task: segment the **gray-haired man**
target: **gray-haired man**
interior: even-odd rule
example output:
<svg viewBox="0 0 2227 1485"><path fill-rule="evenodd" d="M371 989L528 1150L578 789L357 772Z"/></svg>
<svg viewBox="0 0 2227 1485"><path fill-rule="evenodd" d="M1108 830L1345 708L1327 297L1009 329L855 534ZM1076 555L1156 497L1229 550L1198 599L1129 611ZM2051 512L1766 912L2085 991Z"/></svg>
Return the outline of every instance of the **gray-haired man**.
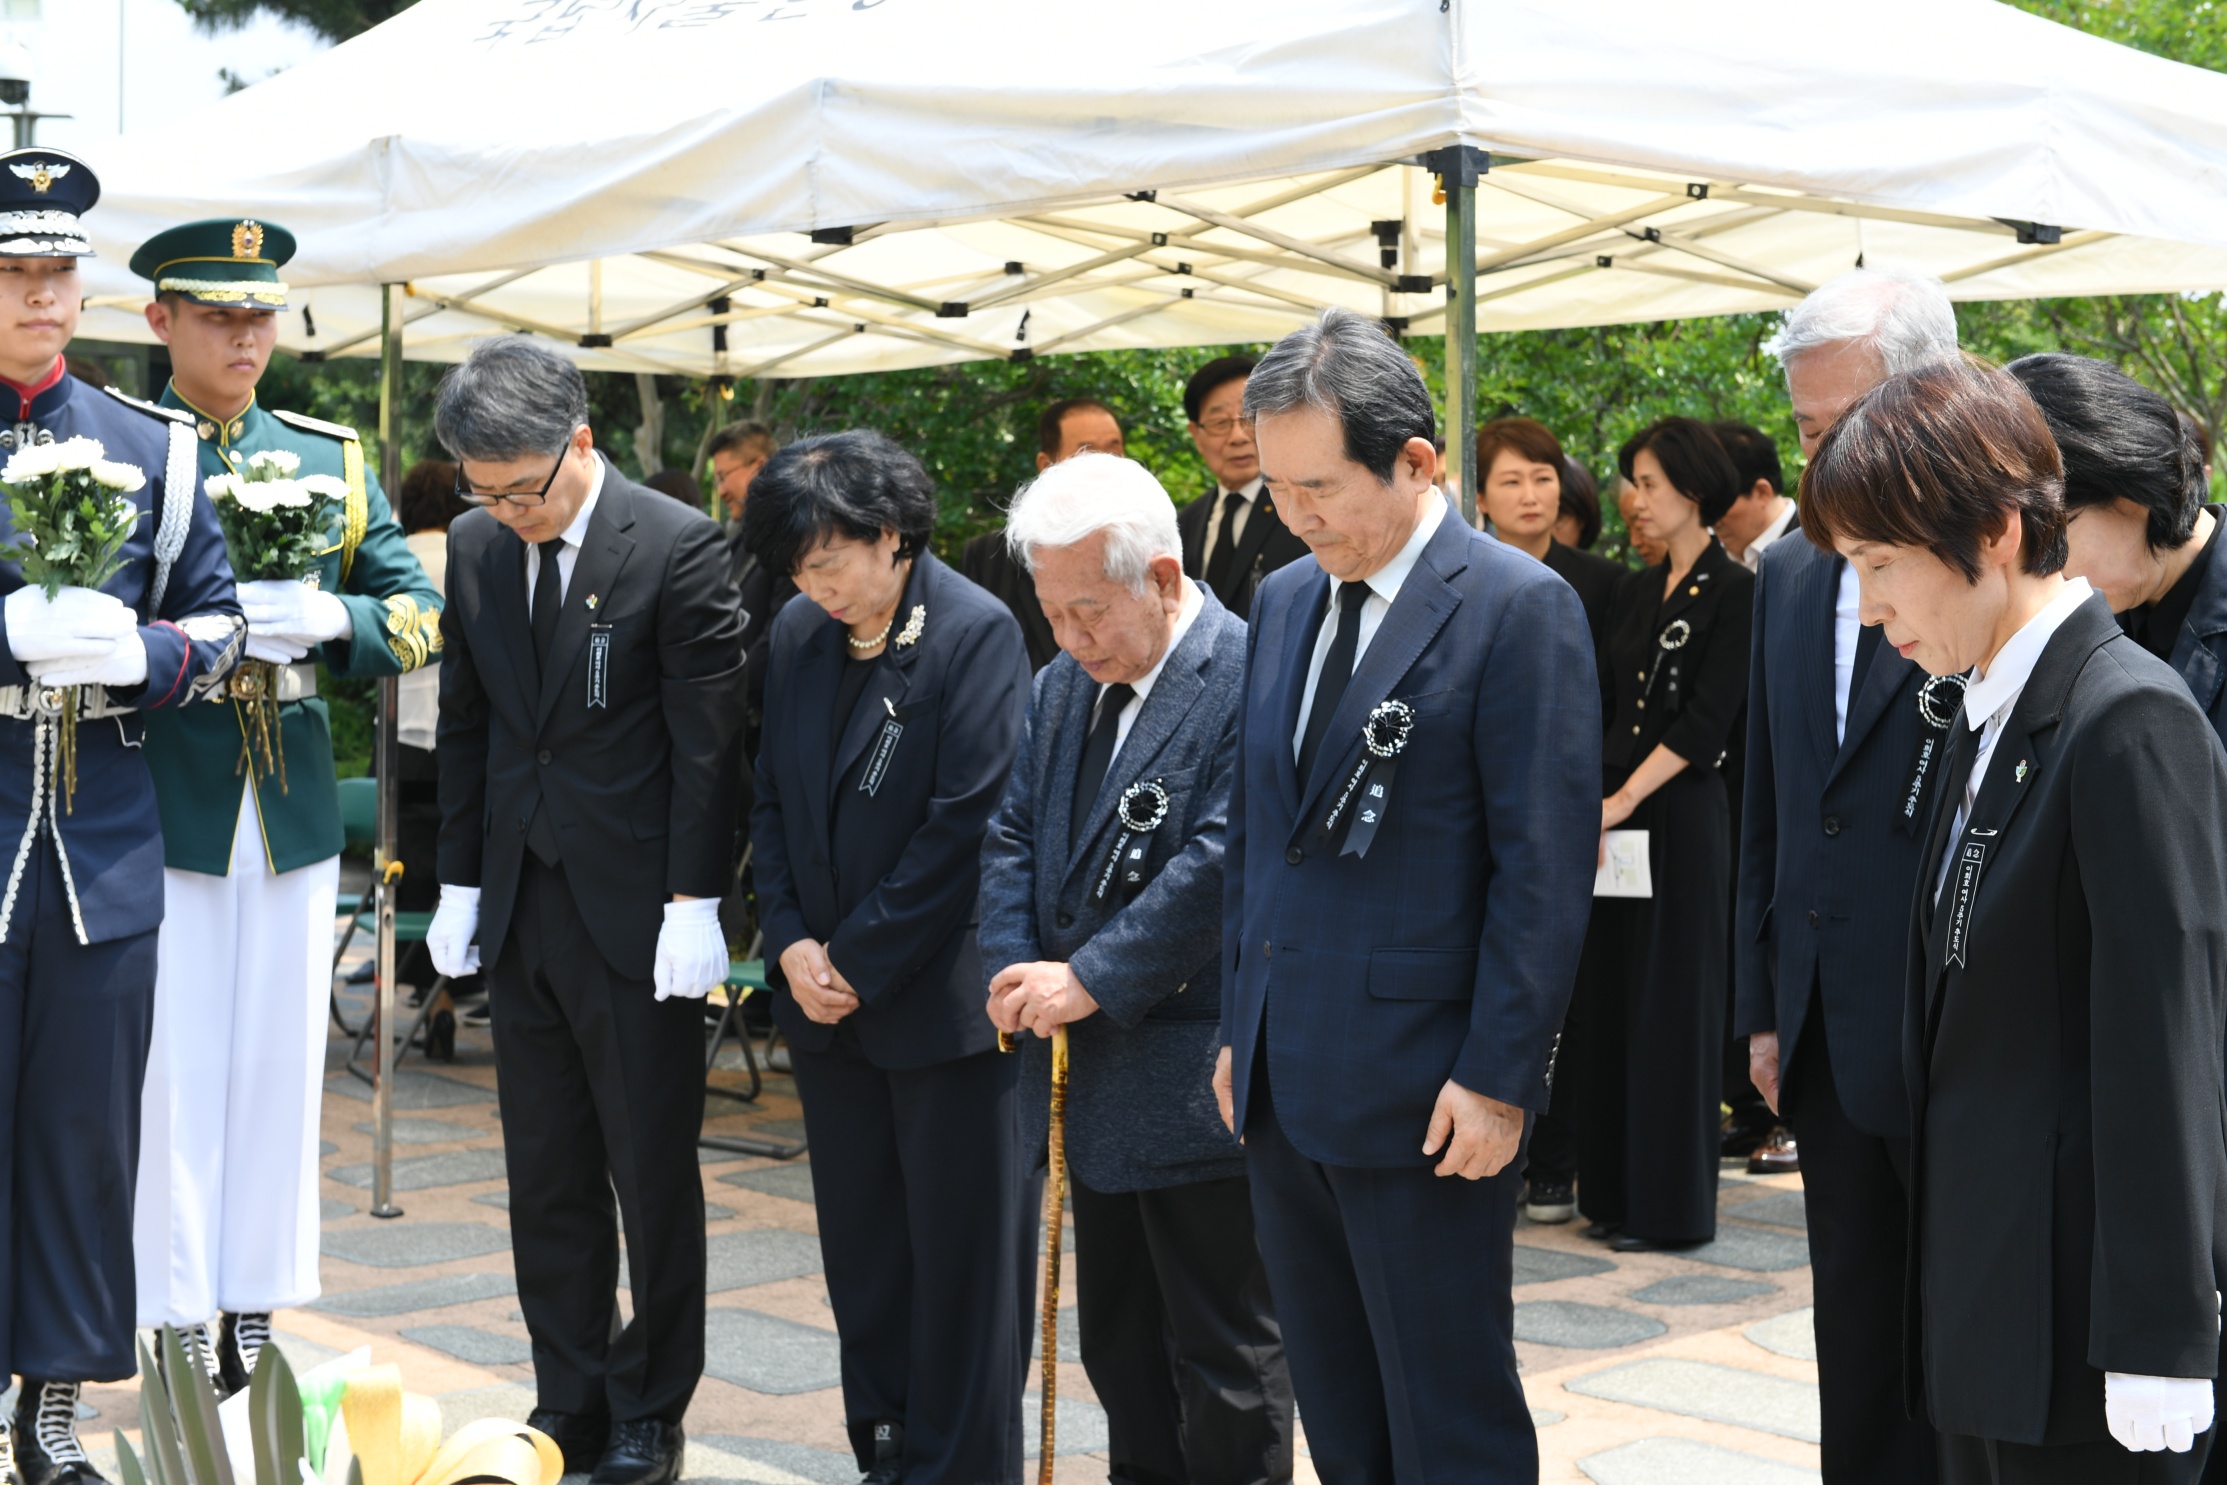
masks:
<svg viewBox="0 0 2227 1485"><path fill-rule="evenodd" d="M1028 1033L1023 1103L1042 1143L1053 1031L1071 1029L1066 1153L1072 1170L1081 1357L1108 1418L1112 1478L1132 1482L1289 1481L1293 1461L1292 1390L1256 1240L1243 1156L1223 1125L1205 1076L1215 1056L1221 992L1221 870L1246 642L1246 625L1182 572L1176 509L1142 466L1107 454L1083 454L1051 467L1015 501L1005 533L1064 652L1039 674L1018 759L983 850L980 947L992 977L988 1013L1003 1032Z"/></svg>
<svg viewBox="0 0 2227 1485"><path fill-rule="evenodd" d="M441 441L460 462L462 494L480 507L451 525L439 727L441 903L427 940L436 967L456 976L487 960L519 1294L534 1353L539 1406L529 1420L558 1440L571 1471L592 1469L595 1485L659 1485L680 1475L682 1418L703 1368L706 1242L695 1143L702 1117L700 997L728 971L715 909L729 870L742 668L738 603L718 528L698 511L626 481L594 448L581 375L556 352L519 336L484 342L443 380L434 421ZM613 1190L630 1260L633 1319L616 1327L617 1236Z"/></svg>
<svg viewBox="0 0 2227 1485"><path fill-rule="evenodd" d="M1798 538L1774 542L1761 558L1755 596L1735 945L1735 1034L1748 1037L1753 1082L1798 1138L1816 1290L1815 1318L1823 1414L1821 1462L1827 1484L1921 1485L1935 1476L1932 1428L1906 1416L1901 1391L1909 1120L1902 1056L1904 956L1933 762L1962 693L1926 676L1857 621L1857 578L1846 561ZM1887 376L1957 354L1954 312L1939 281L1899 272L1860 269L1824 284L1791 312L1777 343L1805 456L1812 453L1842 411Z"/></svg>

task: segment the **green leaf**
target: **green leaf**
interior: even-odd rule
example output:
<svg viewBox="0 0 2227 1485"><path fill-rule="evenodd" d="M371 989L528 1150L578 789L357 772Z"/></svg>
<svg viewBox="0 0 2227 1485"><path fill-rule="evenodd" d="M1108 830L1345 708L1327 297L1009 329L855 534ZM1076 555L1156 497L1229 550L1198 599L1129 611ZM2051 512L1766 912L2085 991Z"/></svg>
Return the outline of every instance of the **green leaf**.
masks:
<svg viewBox="0 0 2227 1485"><path fill-rule="evenodd" d="M186 1468L175 1416L162 1372L149 1354L143 1341L137 1344L142 1387L141 1413L144 1444L156 1477L152 1485L196 1485ZM165 1333L175 1340L174 1334L165 1327Z"/></svg>
<svg viewBox="0 0 2227 1485"><path fill-rule="evenodd" d="M252 1431L256 1485L298 1485L304 1450L304 1423L302 1399L289 1363L274 1343L264 1344L249 1385L248 1408Z"/></svg>
<svg viewBox="0 0 2227 1485"><path fill-rule="evenodd" d="M163 1327L161 1343L172 1386L180 1437L192 1472L192 1485L235 1485L218 1417L214 1391L198 1357L190 1354L175 1328Z"/></svg>
<svg viewBox="0 0 2227 1485"><path fill-rule="evenodd" d="M113 1435L122 1485L148 1485L147 1479L129 1442L121 1430L117 1430Z"/></svg>

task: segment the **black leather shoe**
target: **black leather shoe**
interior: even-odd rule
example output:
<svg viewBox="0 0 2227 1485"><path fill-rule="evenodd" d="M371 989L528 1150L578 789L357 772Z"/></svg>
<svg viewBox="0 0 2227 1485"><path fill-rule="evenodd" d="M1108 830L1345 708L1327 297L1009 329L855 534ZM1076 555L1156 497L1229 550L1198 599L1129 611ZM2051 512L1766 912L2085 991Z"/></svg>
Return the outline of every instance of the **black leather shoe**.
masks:
<svg viewBox="0 0 2227 1485"><path fill-rule="evenodd" d="M584 1414L537 1408L528 1415L527 1425L549 1436L561 1448L566 1474L586 1473L596 1470L613 1433L608 1414Z"/></svg>
<svg viewBox="0 0 2227 1485"><path fill-rule="evenodd" d="M1622 1224L1617 1222L1597 1221L1590 1224L1582 1233L1585 1238L1598 1242L1607 1242L1622 1232Z"/></svg>
<svg viewBox="0 0 2227 1485"><path fill-rule="evenodd" d="M1782 1126L1773 1129L1768 1137L1749 1156L1747 1167L1750 1174L1761 1175L1797 1174L1800 1169L1798 1144L1794 1135Z"/></svg>
<svg viewBox="0 0 2227 1485"><path fill-rule="evenodd" d="M668 1485L679 1480L685 1444L682 1426L653 1419L638 1419L612 1424L609 1442L591 1477L590 1485Z"/></svg>
<svg viewBox="0 0 2227 1485"><path fill-rule="evenodd" d="M1607 1246L1614 1252L1686 1252L1703 1245L1703 1240L1669 1241L1659 1241L1625 1233L1621 1233L1609 1239Z"/></svg>
<svg viewBox="0 0 2227 1485"><path fill-rule="evenodd" d="M12 1429L16 1469L23 1485L109 1485L91 1463L76 1436L76 1412L80 1383L43 1381L24 1377L12 1422Z"/></svg>
<svg viewBox="0 0 2227 1485"><path fill-rule="evenodd" d="M873 1463L860 1485L899 1485L902 1477L903 1430L900 1424L879 1421L871 1426Z"/></svg>

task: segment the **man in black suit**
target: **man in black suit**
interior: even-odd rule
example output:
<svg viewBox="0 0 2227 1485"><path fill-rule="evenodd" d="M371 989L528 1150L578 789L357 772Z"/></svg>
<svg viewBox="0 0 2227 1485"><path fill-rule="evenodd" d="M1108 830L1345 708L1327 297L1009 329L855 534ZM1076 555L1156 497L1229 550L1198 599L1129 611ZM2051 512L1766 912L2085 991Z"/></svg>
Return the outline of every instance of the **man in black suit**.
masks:
<svg viewBox="0 0 2227 1485"><path fill-rule="evenodd" d="M1755 593L1735 934L1735 1035L1746 1039L1753 1083L1799 1138L1815 1285L1815 1317L1823 1414L1822 1468L1828 1485L1920 1485L1934 1477L1932 1429L1906 1416L1899 1389L1900 1305L1906 1256L1909 1110L1901 1063L1903 950L1916 880L1926 790L1937 776L1940 744L1958 701L1953 681L1920 695L1926 677L1858 621L1857 577L1846 561L1792 538L1766 551ZM1792 312L1778 344L1805 454L1811 453L1843 409L1893 370L1955 356L1955 320L1944 289L1933 279L1862 269L1823 286Z"/></svg>
<svg viewBox="0 0 2227 1485"><path fill-rule="evenodd" d="M962 574L1004 602L1020 625L1032 672L1040 671L1061 653L1050 623L1041 609L1031 574L1010 555L1002 530L981 534L965 544L960 562ZM1081 397L1052 402L1039 417L1036 468L1040 472L1087 450L1125 458L1125 441L1121 425L1112 411L1096 399Z"/></svg>
<svg viewBox="0 0 2227 1485"><path fill-rule="evenodd" d="M1203 366L1186 382L1184 405L1193 442L1216 484L1212 495L1194 500L1178 512L1185 574L1206 584L1232 613L1248 615L1255 590L1264 576L1309 553L1307 545L1287 528L1263 482L1252 424L1243 411L1245 387L1256 362L1247 356L1225 356Z"/></svg>
<svg viewBox="0 0 2227 1485"><path fill-rule="evenodd" d="M561 1444L570 1470L593 1469L594 1485L661 1485L679 1477L683 1416L704 1364L706 1255L696 1142L703 1110L702 1024L697 998L727 977L727 949L715 915L728 872L741 710L740 610L718 528L699 512L628 482L594 449L583 379L569 362L536 340L486 340L442 382L434 423L477 510L451 526L438 749L441 756L440 904L427 941L438 969L456 976L487 960L520 1302L533 1345L539 1405L529 1420ZM633 1319L617 1326L618 1221L624 1224L633 1298Z"/></svg>

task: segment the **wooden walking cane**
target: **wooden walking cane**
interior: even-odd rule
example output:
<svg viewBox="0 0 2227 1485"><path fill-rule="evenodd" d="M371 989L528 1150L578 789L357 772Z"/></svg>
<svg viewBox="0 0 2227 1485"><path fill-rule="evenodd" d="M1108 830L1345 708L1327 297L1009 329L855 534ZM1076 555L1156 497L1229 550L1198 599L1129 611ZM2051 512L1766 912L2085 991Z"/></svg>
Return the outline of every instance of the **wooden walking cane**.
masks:
<svg viewBox="0 0 2227 1485"><path fill-rule="evenodd" d="M1065 1185L1064 1150L1064 1118L1068 1076L1068 1036L1063 1025L1053 1035L1048 1144L1048 1171L1043 1207L1044 1239L1041 1332L1042 1337L1039 1485L1052 1485L1055 1450L1058 1349L1057 1340ZM1012 1052L1019 1050L1020 1036L1001 1032L998 1039L1001 1051Z"/></svg>

